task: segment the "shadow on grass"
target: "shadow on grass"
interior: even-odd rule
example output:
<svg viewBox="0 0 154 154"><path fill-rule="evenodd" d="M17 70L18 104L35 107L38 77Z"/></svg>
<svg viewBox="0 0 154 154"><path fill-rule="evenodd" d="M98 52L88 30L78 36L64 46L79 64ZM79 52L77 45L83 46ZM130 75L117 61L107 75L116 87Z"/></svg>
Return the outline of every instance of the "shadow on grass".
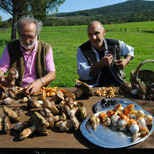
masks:
<svg viewBox="0 0 154 154"><path fill-rule="evenodd" d="M149 33L154 33L154 31L144 31L142 32Z"/></svg>

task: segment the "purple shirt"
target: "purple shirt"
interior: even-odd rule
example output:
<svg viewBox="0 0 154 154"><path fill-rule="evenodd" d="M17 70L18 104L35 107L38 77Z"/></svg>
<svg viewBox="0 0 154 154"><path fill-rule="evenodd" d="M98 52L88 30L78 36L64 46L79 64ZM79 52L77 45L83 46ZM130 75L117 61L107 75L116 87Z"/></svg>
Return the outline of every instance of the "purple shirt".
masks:
<svg viewBox="0 0 154 154"><path fill-rule="evenodd" d="M30 54L27 54L22 47L21 45L21 50L23 53L24 58L25 62L25 74L23 78L23 81L21 87L25 87L26 86L32 82L36 80L35 69L35 56L37 48L38 43L36 43L34 47L34 48ZM8 52L7 46L5 47L0 60L0 70L4 72L5 73L7 72L10 66L10 58ZM48 53L45 58L46 64L46 66L47 72L54 71L55 71L55 66L53 58L53 52L51 47Z"/></svg>

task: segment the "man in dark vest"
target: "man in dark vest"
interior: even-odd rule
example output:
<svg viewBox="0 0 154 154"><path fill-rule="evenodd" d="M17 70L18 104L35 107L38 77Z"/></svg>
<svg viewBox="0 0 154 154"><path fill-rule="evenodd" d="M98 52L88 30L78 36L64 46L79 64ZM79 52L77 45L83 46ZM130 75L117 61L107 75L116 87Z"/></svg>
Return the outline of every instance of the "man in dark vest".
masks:
<svg viewBox="0 0 154 154"><path fill-rule="evenodd" d="M51 46L44 42L37 39L40 31L42 27L42 22L30 17L22 17L18 22L17 26L18 30L19 40L16 40L8 43L6 47L5 47L0 60L0 81L1 83L6 82L6 77L5 75L9 69L13 67L17 69L19 74L19 78L16 81L16 86L18 86L25 87L27 93L33 94L39 91L41 87L46 85L48 84L55 79L55 67L53 58L53 54Z"/></svg>
<svg viewBox="0 0 154 154"><path fill-rule="evenodd" d="M89 41L86 42L79 46L77 54L77 70L79 77L81 81L85 82L91 86L100 86L100 87L104 86L108 87L109 86L119 86L124 80L125 82L125 74L123 70L126 66L134 57L134 48L126 44L122 41L116 40L117 39L104 38L105 32L105 30L102 24L98 21L92 21L88 26L87 30ZM121 59L121 56L125 57L123 58L125 59Z"/></svg>

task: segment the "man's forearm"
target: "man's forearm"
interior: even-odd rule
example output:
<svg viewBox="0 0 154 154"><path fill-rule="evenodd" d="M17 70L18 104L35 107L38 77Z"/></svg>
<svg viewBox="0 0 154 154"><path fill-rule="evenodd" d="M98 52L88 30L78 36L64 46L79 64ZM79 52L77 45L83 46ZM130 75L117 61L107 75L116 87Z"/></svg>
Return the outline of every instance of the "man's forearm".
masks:
<svg viewBox="0 0 154 154"><path fill-rule="evenodd" d="M5 73L4 72L0 70L0 77L4 76Z"/></svg>
<svg viewBox="0 0 154 154"><path fill-rule="evenodd" d="M56 71L52 71L50 72L44 76L40 78L41 81L43 86L46 85L52 81L55 80L56 73L54 72Z"/></svg>
<svg viewBox="0 0 154 154"><path fill-rule="evenodd" d="M99 72L100 72L102 67L102 63L100 62L95 63L91 68L90 71L90 75L91 77L95 75Z"/></svg>
<svg viewBox="0 0 154 154"><path fill-rule="evenodd" d="M129 63L132 58L132 56L130 55L128 55L124 58L127 59L128 63L127 64Z"/></svg>

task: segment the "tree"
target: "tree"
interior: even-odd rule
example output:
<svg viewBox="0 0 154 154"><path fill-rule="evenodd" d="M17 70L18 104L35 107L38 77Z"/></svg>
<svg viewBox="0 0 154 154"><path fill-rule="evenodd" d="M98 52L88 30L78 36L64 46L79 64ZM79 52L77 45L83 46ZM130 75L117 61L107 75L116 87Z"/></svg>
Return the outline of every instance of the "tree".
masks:
<svg viewBox="0 0 154 154"><path fill-rule="evenodd" d="M13 16L12 26L12 30L11 39L14 40L16 39L16 26L15 26L19 18L24 15L32 15L38 19L42 19L43 20L46 16L47 10L53 9L55 6L55 8L62 4L65 0L0 0L0 8L1 8L5 11Z"/></svg>

